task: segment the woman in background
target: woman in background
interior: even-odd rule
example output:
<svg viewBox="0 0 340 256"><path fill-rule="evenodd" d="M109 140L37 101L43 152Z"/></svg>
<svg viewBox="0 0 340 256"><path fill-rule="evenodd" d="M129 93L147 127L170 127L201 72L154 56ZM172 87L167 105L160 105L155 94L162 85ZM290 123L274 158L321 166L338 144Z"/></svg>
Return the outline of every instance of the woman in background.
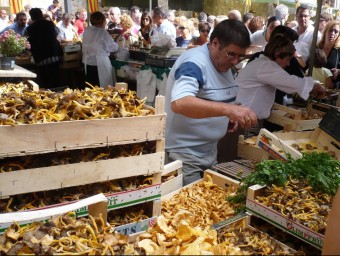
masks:
<svg viewBox="0 0 340 256"><path fill-rule="evenodd" d="M93 85L100 85L100 87L105 87L108 85L114 85L115 81L113 79L114 75L112 65L109 58L110 53L116 51L118 47L113 39L105 29L106 25L106 20L105 15L101 12L95 12L90 15L90 20L91 26L85 29L83 36L82 48L83 56L83 60L85 71L85 81Z"/></svg>
<svg viewBox="0 0 340 256"><path fill-rule="evenodd" d="M150 33L152 26L152 18L149 12L143 12L142 16L141 17L141 24L140 22L141 27L139 31L139 38L142 40L144 45L149 45L150 43L149 36L150 38Z"/></svg>
<svg viewBox="0 0 340 256"><path fill-rule="evenodd" d="M324 29L324 31L321 39L319 43L318 44L318 48L322 49L325 53L327 57L327 62L325 66L325 68L327 68L331 70L333 75L333 82L335 87L338 88L340 87L340 49L339 51L340 45L340 21L336 20L329 22Z"/></svg>
<svg viewBox="0 0 340 256"><path fill-rule="evenodd" d="M130 43L131 45L135 42L138 41L138 36L137 34L133 32L133 27L134 23L131 17L127 14L123 14L121 17L121 22L122 32L121 36L125 38L125 42L126 42L125 46L128 46Z"/></svg>
<svg viewBox="0 0 340 256"><path fill-rule="evenodd" d="M211 29L209 23L207 22L200 22L198 26L199 34L199 36L197 37L193 37L191 41L188 46L188 48L191 48L199 46L209 42L209 34Z"/></svg>

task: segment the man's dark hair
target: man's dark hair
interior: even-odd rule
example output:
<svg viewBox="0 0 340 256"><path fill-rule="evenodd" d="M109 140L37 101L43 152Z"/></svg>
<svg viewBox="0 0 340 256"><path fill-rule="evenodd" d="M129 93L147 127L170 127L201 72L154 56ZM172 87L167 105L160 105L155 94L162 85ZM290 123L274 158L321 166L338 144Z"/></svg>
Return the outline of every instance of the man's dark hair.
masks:
<svg viewBox="0 0 340 256"><path fill-rule="evenodd" d="M217 38L221 46L221 49L231 44L234 44L242 48L248 48L250 45L250 38L249 33L245 25L241 22L237 20L229 19L228 20L224 20L217 24L217 25L214 29L210 37L210 44L214 40L212 39Z"/></svg>
<svg viewBox="0 0 340 256"><path fill-rule="evenodd" d="M106 20L105 15L101 12L97 11L92 13L91 12L90 18L90 22L93 26L102 25Z"/></svg>
<svg viewBox="0 0 340 256"><path fill-rule="evenodd" d="M20 12L16 14L16 21L18 21L20 17L21 16L25 16L26 18L26 13L22 12Z"/></svg>
<svg viewBox="0 0 340 256"><path fill-rule="evenodd" d="M29 12L30 16L32 21L43 19L43 14L40 8L32 8Z"/></svg>
<svg viewBox="0 0 340 256"><path fill-rule="evenodd" d="M281 34L288 38L290 41L294 42L298 40L299 36L299 34L294 30L288 27L283 25L278 25L280 26L275 27L270 36L270 38L271 38L278 34Z"/></svg>
<svg viewBox="0 0 340 256"><path fill-rule="evenodd" d="M268 28L271 23L277 21L279 21L282 26L282 20L279 18L275 16L272 16L268 18L266 26Z"/></svg>
<svg viewBox="0 0 340 256"><path fill-rule="evenodd" d="M245 23L252 19L254 16L254 14L250 13L244 13L243 17L242 18L242 22Z"/></svg>
<svg viewBox="0 0 340 256"><path fill-rule="evenodd" d="M300 10L305 11L303 10L308 10L310 14L310 10L308 6L303 4L299 5L301 6L298 6L297 10L296 8L296 13L297 15Z"/></svg>

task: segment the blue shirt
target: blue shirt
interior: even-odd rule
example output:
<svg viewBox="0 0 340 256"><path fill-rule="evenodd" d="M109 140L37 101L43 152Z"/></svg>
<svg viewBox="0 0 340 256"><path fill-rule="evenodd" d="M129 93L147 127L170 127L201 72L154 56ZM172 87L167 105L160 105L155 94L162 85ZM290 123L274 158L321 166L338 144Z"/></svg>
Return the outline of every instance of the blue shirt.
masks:
<svg viewBox="0 0 340 256"><path fill-rule="evenodd" d="M24 26L26 27L19 27L17 23L14 23L8 26L0 32L1 35L4 32L9 30L10 29L14 30L16 34L19 34L20 36L24 36L25 31L27 27L27 25Z"/></svg>
<svg viewBox="0 0 340 256"><path fill-rule="evenodd" d="M191 41L191 39L185 39L181 36L180 36L176 38L176 46L178 47L187 48L187 47Z"/></svg>
<svg viewBox="0 0 340 256"><path fill-rule="evenodd" d="M216 158L217 154L217 141L224 136L227 130L228 122L228 118L224 116L219 117L199 118L190 118L180 114L174 113L171 109L171 102L178 100L187 96L192 96L210 101L221 102L231 102L235 100L238 88L235 83L231 70L223 73L217 71L210 60L208 45L207 44L185 51L178 59L172 68L168 78L165 102L165 110L167 114L166 127L166 151L171 152L191 154L200 157L210 155Z"/></svg>

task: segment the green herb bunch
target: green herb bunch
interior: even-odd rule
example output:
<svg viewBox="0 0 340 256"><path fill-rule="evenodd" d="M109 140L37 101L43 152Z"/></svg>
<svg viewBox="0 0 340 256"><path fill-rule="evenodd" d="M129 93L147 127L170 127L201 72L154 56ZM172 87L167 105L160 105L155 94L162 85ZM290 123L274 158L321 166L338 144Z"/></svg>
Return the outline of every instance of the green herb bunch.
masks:
<svg viewBox="0 0 340 256"><path fill-rule="evenodd" d="M311 186L314 191L317 191L332 195L335 195L340 184L340 162L335 159L326 153L313 153L305 153L301 159L293 160L290 156L287 162L282 162L278 160L268 160L258 163L255 168L255 171L245 178L241 180L241 185L234 196L230 196L226 199L234 204L239 210L243 209L246 201L246 195L248 187L254 185L271 185L284 186L289 179L289 178L301 180L306 180L308 185Z"/></svg>

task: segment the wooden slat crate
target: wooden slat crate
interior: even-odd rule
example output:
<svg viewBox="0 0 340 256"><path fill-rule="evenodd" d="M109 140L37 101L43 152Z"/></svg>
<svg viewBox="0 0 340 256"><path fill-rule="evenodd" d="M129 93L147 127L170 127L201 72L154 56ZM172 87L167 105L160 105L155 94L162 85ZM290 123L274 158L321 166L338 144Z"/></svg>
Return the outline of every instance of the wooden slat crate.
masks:
<svg viewBox="0 0 340 256"><path fill-rule="evenodd" d="M100 182L134 176L143 175L148 175L157 174L158 183L160 183L160 173L163 169L164 157L164 152L157 152L152 154L119 158L106 160L102 160L91 162L87 162L39 168L14 171L10 172L0 173L0 198L18 194L57 189Z"/></svg>
<svg viewBox="0 0 340 256"><path fill-rule="evenodd" d="M182 165L183 167L182 161L177 160L168 164L164 165L164 171L162 172L162 176L167 176L171 174L176 175L175 177L161 184L161 192L162 196L163 196L174 191L179 189L183 187L183 182Z"/></svg>
<svg viewBox="0 0 340 256"><path fill-rule="evenodd" d="M281 126L282 126L285 131L296 131L313 130L317 127L321 120L321 117L316 119L304 120L302 118L302 111L298 109L295 109L278 104L274 103L270 116L267 119L269 122L277 124ZM290 118L285 115L290 114L294 117Z"/></svg>
<svg viewBox="0 0 340 256"><path fill-rule="evenodd" d="M247 213L241 213L226 220L217 223L212 226L212 229L216 229L219 234L224 228L247 228L251 230L262 232L251 226L251 220L252 216ZM285 244L282 243L275 239L270 236L269 235L269 239L281 245L287 253L295 255L294 254L297 252Z"/></svg>
<svg viewBox="0 0 340 256"><path fill-rule="evenodd" d="M280 213L267 207L262 204L255 201L255 197L262 195L264 192L265 186L254 185L248 188L246 207L247 211L267 221L277 227L298 238L321 250L323 246L324 235L318 233L303 225L284 216Z"/></svg>
<svg viewBox="0 0 340 256"><path fill-rule="evenodd" d="M240 182L225 176L209 169L204 172L204 178L181 188L171 192L162 197L161 201L166 201L170 199L181 191L181 189L192 187L193 185L203 181L206 177L208 175L210 175L212 179L214 184L218 185L219 187L224 188L227 186L231 186L235 188L236 190L239 186Z"/></svg>
<svg viewBox="0 0 340 256"><path fill-rule="evenodd" d="M157 140L164 140L165 126L165 113L163 113L150 116L138 117L119 118L95 120L67 121L63 122L10 126L6 125L0 126L0 158L9 157L61 151L77 149L118 145Z"/></svg>
<svg viewBox="0 0 340 256"><path fill-rule="evenodd" d="M319 127L313 131L293 132L281 132L271 133L265 129L261 129L257 139L257 145L275 159L286 160L289 153L293 159L297 159L302 157L302 153L292 146L293 144L302 145L304 146L304 152L328 152L334 154L337 159L340 159L340 150L339 152L340 145L339 141L338 141L328 134L321 129ZM308 143L314 148L310 150L306 149Z"/></svg>

